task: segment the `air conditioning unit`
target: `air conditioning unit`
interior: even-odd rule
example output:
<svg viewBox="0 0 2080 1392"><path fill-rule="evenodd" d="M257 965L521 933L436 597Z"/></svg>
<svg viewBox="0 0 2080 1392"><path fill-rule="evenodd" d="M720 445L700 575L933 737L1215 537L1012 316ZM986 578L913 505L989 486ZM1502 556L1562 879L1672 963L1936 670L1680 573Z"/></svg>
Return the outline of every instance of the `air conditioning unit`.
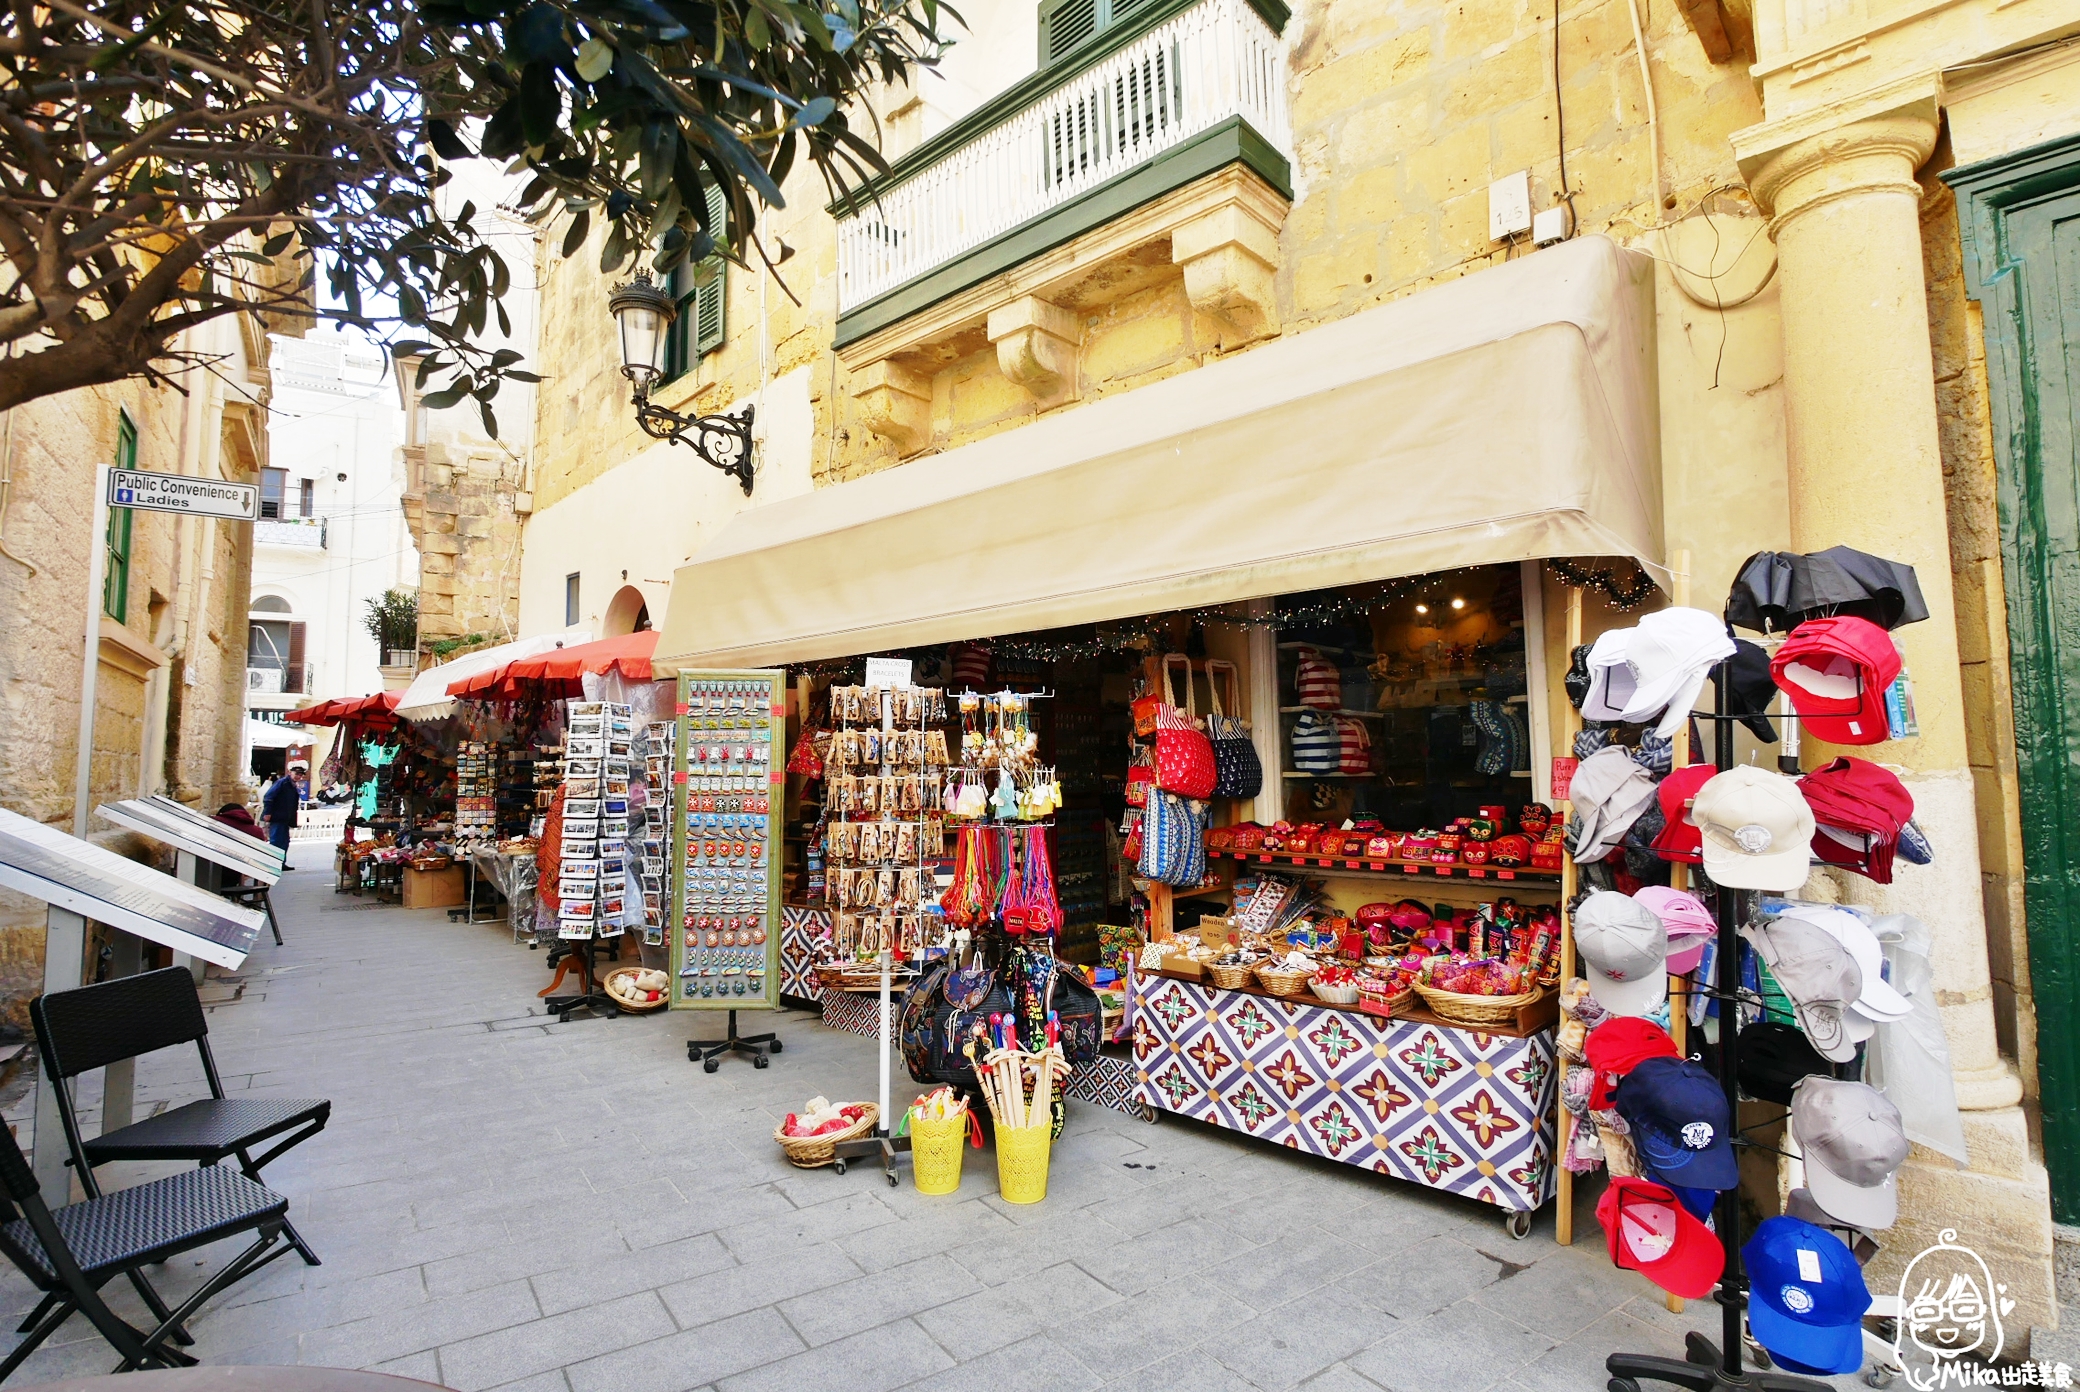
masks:
<svg viewBox="0 0 2080 1392"><path fill-rule="evenodd" d="M246 673L246 691L250 694L279 694L284 690L284 674L280 669L264 668L247 668Z"/></svg>

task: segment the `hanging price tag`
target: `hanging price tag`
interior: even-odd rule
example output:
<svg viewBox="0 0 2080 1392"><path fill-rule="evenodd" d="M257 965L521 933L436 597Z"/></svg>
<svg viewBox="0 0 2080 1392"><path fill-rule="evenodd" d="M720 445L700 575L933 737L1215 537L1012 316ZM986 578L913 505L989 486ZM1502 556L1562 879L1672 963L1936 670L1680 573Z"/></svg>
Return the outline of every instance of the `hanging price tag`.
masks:
<svg viewBox="0 0 2080 1392"><path fill-rule="evenodd" d="M1572 778L1579 762L1575 757L1553 757L1551 769L1551 795L1555 802L1569 801L1569 790Z"/></svg>

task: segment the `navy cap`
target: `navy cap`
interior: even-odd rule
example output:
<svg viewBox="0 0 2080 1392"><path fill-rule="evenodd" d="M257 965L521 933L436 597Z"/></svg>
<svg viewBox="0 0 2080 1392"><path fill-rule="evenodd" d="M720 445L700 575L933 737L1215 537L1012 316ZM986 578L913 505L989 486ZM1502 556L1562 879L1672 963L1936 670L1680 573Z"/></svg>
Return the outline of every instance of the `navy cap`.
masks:
<svg viewBox="0 0 2080 1392"><path fill-rule="evenodd" d="M1732 1148L1730 1114L1722 1087L1700 1063L1655 1057L1636 1065L1621 1082L1616 1093L1616 1109L1631 1129L1633 1146L1638 1158L1657 1180L1673 1186L1722 1190L1737 1187L1738 1171Z"/></svg>
<svg viewBox="0 0 2080 1392"><path fill-rule="evenodd" d="M1796 1218L1781 1215L1763 1221L1741 1251L1750 1284L1749 1321L1753 1336L1774 1356L1818 1373L1855 1373L1863 1364L1863 1346L1860 1321L1873 1302L1853 1253L1832 1233Z"/></svg>

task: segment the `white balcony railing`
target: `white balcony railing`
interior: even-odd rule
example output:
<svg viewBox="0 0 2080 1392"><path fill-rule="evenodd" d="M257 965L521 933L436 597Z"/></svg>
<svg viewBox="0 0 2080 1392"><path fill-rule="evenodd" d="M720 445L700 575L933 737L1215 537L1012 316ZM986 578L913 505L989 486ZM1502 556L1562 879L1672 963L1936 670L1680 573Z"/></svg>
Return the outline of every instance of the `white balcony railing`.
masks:
<svg viewBox="0 0 2080 1392"><path fill-rule="evenodd" d="M326 548L327 536L326 518L261 518L253 524L253 539L256 545L267 545L295 549L315 550Z"/></svg>
<svg viewBox="0 0 2080 1392"><path fill-rule="evenodd" d="M1280 38L1246 0L1203 0L1036 97L1032 102L875 198L862 195L858 209L838 219L839 311L846 313L1095 188L1232 117L1240 116L1282 155L1291 156Z"/></svg>

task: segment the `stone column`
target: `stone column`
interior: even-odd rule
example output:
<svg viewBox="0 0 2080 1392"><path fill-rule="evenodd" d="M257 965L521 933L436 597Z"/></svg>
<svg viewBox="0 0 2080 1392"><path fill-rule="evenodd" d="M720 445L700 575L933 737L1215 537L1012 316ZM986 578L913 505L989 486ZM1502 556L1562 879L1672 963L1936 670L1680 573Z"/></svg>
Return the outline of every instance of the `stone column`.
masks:
<svg viewBox="0 0 2080 1392"><path fill-rule="evenodd" d="M1915 174L1935 146L1939 116L1936 80L1930 75L1874 91L1865 97L1740 131L1733 138L1743 175L1771 223L1780 264L1792 541L1801 552L1843 545L1915 565L1931 618L1898 631L1913 686L1920 736L1844 752L1899 768L1937 853L1933 866L1901 866L1890 888L1836 874L1843 897L1918 916L1933 931L1936 981L1971 1158L1969 1171L1919 1148L1901 1175L1902 1215L1879 1260L1891 1278L1946 1226L1979 1251L2020 1304L2008 1325L2052 1324L2048 1186L2043 1169L2030 1158L2020 1079L1999 1054L1996 1041L1954 604ZM1838 752L1809 742L1808 768Z"/></svg>

